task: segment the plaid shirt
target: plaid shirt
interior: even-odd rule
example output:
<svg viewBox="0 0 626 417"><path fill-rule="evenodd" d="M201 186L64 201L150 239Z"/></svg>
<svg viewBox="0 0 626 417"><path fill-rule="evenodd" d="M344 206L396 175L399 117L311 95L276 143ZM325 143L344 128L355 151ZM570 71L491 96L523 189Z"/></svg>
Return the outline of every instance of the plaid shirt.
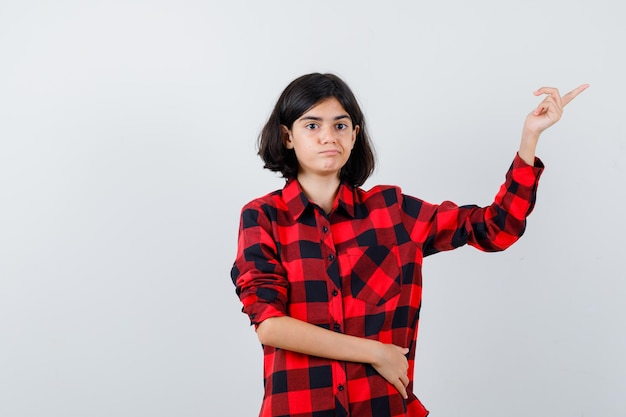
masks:
<svg viewBox="0 0 626 417"><path fill-rule="evenodd" d="M421 267L424 256L459 247L467 243L484 251L500 251L512 245L524 232L527 217L533 209L538 181L544 166L538 158L532 167L516 156L493 203L489 207L458 206L448 200L437 206L403 194L397 186L377 186L368 191L342 184L330 215L306 198L298 182L292 179L282 189L250 202L242 209L237 256L231 274L246 313L254 326L271 317L287 315L335 331L409 348L408 401L368 364L339 361L305 355L264 345L264 382L265 392L260 417L292 416L297 417L351 416L359 417L426 416L428 412L412 392L416 341L422 293Z"/></svg>

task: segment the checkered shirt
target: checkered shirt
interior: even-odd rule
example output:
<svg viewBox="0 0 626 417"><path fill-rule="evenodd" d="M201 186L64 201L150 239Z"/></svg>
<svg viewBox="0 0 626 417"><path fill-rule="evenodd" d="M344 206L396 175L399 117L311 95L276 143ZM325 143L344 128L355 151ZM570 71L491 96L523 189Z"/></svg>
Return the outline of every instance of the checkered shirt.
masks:
<svg viewBox="0 0 626 417"><path fill-rule="evenodd" d="M460 206L448 201L435 205L404 194L395 186L377 186L368 191L342 184L330 215L308 200L297 180L288 181L284 188L250 202L242 209L237 255L231 274L237 293L252 324L257 325L267 318L287 315L330 330L409 348L409 397L407 401L369 364L330 360L264 345L264 395L260 417L334 417L339 416L372 417L426 416L428 412L413 393L414 360L422 292L422 260L426 256L468 244L484 251L501 251L512 245L524 232L527 217L533 209L538 181L544 166L539 159L530 167L517 154L492 204L486 207Z"/></svg>

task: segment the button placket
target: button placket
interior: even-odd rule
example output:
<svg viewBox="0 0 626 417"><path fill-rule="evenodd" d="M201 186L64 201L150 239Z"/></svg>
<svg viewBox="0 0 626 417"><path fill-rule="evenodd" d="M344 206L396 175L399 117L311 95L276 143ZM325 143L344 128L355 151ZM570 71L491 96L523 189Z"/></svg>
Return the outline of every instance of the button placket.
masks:
<svg viewBox="0 0 626 417"><path fill-rule="evenodd" d="M330 229L326 219L322 217L320 228L320 241L324 249L331 253L329 253L324 257L330 262L334 262L335 256L333 252L334 246L332 239L332 235L329 233Z"/></svg>
<svg viewBox="0 0 626 417"><path fill-rule="evenodd" d="M329 298L330 328L337 332L342 332L343 310L342 300L341 297L337 297L341 292L331 284L332 289L330 293L332 297ZM334 251L334 243L330 226L325 218L319 222L320 239L324 253L323 257L325 257L328 266L337 261L337 257Z"/></svg>

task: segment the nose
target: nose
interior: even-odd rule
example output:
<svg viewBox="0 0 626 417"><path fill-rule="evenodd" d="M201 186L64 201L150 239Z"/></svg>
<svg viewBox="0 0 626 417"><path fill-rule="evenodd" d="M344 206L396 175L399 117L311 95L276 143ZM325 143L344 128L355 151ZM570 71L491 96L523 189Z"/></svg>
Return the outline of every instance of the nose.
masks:
<svg viewBox="0 0 626 417"><path fill-rule="evenodd" d="M320 129L320 142L323 144L334 143L337 141L336 140L332 127L328 127Z"/></svg>

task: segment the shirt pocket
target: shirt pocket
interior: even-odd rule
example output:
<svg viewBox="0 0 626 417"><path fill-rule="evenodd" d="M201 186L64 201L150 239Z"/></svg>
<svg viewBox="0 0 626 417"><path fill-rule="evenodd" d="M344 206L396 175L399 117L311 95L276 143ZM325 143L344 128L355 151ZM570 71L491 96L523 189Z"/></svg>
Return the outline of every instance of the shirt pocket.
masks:
<svg viewBox="0 0 626 417"><path fill-rule="evenodd" d="M349 279L351 293L353 297L377 306L381 306L399 294L401 289L401 269L399 265L398 247L376 246L350 248L346 253L349 269L347 278Z"/></svg>

